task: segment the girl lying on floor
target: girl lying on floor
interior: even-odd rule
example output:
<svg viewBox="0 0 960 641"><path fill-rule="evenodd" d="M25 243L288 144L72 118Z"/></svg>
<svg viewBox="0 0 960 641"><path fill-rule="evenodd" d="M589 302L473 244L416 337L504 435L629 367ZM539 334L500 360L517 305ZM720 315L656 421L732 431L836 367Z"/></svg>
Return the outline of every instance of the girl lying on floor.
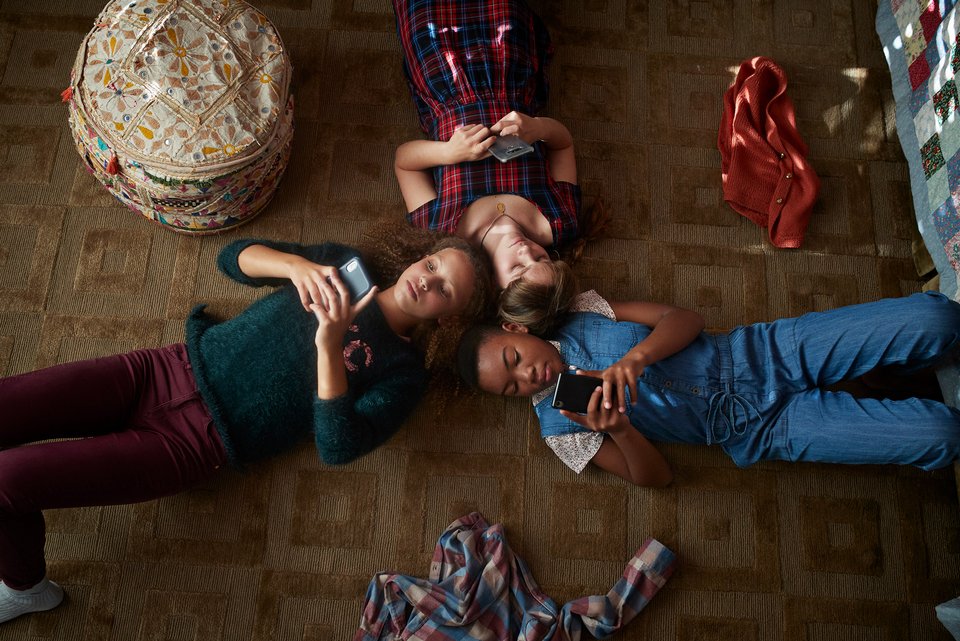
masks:
<svg viewBox="0 0 960 641"><path fill-rule="evenodd" d="M239 466L281 453L311 436L324 463L344 464L380 446L394 434L426 390L427 375L416 338L435 329L438 322L477 318L489 303L489 275L485 258L462 240L406 228L404 233L383 235L389 242L364 256L376 280L390 287L373 290L354 305L336 269L358 254L355 249L330 243L312 246L249 240L231 243L219 254L219 267L229 277L245 285L278 287L234 318L216 324L198 307L187 321L185 344L66 364L0 380L0 622L57 606L64 596L61 588L46 577L44 550L45 524L41 510L138 502L177 493L213 478L226 463Z"/></svg>
<svg viewBox="0 0 960 641"><path fill-rule="evenodd" d="M397 148L394 169L411 225L455 234L485 249L493 263L495 284L503 291L500 314L509 314L514 307L565 310L574 295L572 270L565 261L551 259L548 249L569 250L573 258L582 251L581 200L572 135L563 124L552 118L535 116L546 104L548 93L546 69L552 49L548 30L524 0L393 0L397 30L404 56L404 68L423 132L431 139L410 140ZM533 146L532 152L501 162L492 156L489 149L500 139L514 134ZM599 221L590 228L599 234Z"/></svg>
<svg viewBox="0 0 960 641"><path fill-rule="evenodd" d="M960 455L960 411L937 401L915 398L900 400L865 398L823 389L838 382L855 378L877 368L893 366L908 371L932 366L952 356L960 343L960 306L939 293L926 293L807 314L800 317L738 327L727 333L708 335L698 313L666 305L647 303L609 304L593 292L589 300L594 311L571 313L548 341L535 337L516 324L476 327L467 333L457 354L461 376L470 384L490 393L532 397L545 441L566 464L579 473L590 462L637 485L665 486L673 479L670 467L651 441L719 444L739 467L763 460L814 461L839 463L910 464L928 470L948 465ZM552 389L561 371L571 369L603 377L603 383L594 390L585 416L551 407Z"/></svg>

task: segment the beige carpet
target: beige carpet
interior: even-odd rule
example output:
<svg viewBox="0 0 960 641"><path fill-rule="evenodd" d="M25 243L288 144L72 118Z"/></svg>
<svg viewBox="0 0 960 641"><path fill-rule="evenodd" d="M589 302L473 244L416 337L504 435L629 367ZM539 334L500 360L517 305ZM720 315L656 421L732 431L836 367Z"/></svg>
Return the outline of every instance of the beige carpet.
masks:
<svg viewBox="0 0 960 641"><path fill-rule="evenodd" d="M382 569L426 575L434 542L448 522L474 509L506 525L509 537L547 591L560 601L609 589L642 539L654 535L679 553L680 570L647 611L618 638L675 641L927 640L947 638L934 617L933 605L960 594L960 521L953 475L894 468L769 464L738 471L720 451L703 447L665 446L677 479L668 490L637 489L592 471L576 477L538 439L533 414L524 402L491 397L460 402L439 418L434 397L385 448L343 469L323 467L310 447L186 495L141 505L49 512L49 573L66 587L70 600L56 611L0 625L0 640L348 640L357 626L367 580ZM584 284L614 299L653 299L697 309L715 329L916 291L921 287L911 256L912 221L906 167L894 134L889 77L873 29L875 5L871 0L731 1L542 0L536 3L556 38L551 114L567 123L577 140L581 181L588 202L601 193L615 213L610 237L591 246L578 269ZM152 226L121 207L85 172L73 147L60 100L78 46L101 6L96 0L3 0L0 14L0 373L12 374L75 359L181 340L184 317L196 302L209 302L216 313L233 314L254 294L216 274L213 261L220 246L242 234L305 242L354 240L379 214L402 215L401 199L392 174L393 148L418 133L402 73L390 6L386 0L264 0L259 5L278 26L296 64L297 130L289 170L272 205L246 228L218 237L186 238ZM761 231L722 203L716 135L723 93L741 60L762 53L782 63L823 189L802 250L776 250Z"/></svg>

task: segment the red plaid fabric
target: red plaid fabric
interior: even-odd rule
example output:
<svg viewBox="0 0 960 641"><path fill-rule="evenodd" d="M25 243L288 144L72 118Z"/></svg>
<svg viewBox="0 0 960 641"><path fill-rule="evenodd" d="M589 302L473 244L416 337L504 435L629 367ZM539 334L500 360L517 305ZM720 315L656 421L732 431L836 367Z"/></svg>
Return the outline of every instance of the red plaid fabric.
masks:
<svg viewBox="0 0 960 641"><path fill-rule="evenodd" d="M548 88L545 68L551 53L550 37L539 17L521 0L464 0L457 2L437 0L393 0L398 32L405 59L404 67L423 131L436 140L448 140L459 125L481 123L490 126L512 110L536 116L547 100ZM550 222L555 246L561 247L578 237L579 186L551 179L543 143L535 143L536 152L502 164L492 157L478 161L438 167L432 172L439 197L407 215L414 226L453 233L466 207L481 196L504 193L517 194L532 201Z"/></svg>

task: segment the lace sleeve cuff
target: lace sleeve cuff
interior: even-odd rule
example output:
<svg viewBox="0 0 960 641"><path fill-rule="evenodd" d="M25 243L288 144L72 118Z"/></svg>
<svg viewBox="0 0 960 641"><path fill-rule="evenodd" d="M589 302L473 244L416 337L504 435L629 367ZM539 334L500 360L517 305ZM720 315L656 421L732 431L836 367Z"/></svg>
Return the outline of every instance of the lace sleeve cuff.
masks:
<svg viewBox="0 0 960 641"><path fill-rule="evenodd" d="M603 434L595 432L581 432L572 434L545 437L545 442L566 465L579 475L596 454L603 441Z"/></svg>

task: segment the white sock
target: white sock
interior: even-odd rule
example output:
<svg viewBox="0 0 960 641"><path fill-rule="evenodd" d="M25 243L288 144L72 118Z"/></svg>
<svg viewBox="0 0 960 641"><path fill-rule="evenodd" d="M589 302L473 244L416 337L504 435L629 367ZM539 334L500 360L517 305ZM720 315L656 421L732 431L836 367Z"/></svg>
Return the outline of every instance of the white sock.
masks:
<svg viewBox="0 0 960 641"><path fill-rule="evenodd" d="M62 588L57 584L45 577L41 582L26 590L15 590L0 582L0 624L27 613L49 610L57 606L62 602L64 594Z"/></svg>

